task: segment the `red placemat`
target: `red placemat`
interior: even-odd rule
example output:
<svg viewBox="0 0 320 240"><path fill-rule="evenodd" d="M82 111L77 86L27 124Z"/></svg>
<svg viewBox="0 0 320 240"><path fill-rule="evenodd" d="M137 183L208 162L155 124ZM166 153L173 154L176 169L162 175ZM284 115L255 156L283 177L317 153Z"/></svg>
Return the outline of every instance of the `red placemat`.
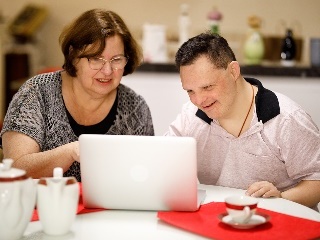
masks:
<svg viewBox="0 0 320 240"><path fill-rule="evenodd" d="M77 214L81 214L94 212L106 210L107 209L95 208L86 208L83 206L82 191L82 186L80 182L79 184L79 202L77 212ZM38 214L37 209L35 209L32 216L31 221L38 221L39 219L39 218Z"/></svg>
<svg viewBox="0 0 320 240"><path fill-rule="evenodd" d="M225 212L225 202L212 202L207 204L202 205L198 211L194 212L158 212L158 218L172 225L203 236L216 239L238 239L236 240L245 239L257 239L261 240L280 239L282 240L287 239L294 240L305 239L314 239L320 237L320 222L305 219L291 216L264 209L258 208L256 211L270 215L270 221L251 229L236 229L223 223L218 219L218 215Z"/></svg>

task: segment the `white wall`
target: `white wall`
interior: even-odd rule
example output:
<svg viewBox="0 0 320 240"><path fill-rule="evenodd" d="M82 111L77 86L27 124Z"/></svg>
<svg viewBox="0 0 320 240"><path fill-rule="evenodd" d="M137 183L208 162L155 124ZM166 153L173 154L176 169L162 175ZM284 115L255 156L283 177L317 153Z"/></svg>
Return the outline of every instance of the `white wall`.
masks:
<svg viewBox="0 0 320 240"><path fill-rule="evenodd" d="M180 111L183 104L189 100L187 93L182 89L180 81L178 74L160 73L139 73L141 72L126 76L123 78L122 83L132 88L138 93L144 97L150 107L152 116L156 135L163 135L167 130L169 125L175 118Z"/></svg>
<svg viewBox="0 0 320 240"><path fill-rule="evenodd" d="M167 130L169 125L176 117L180 111L183 104L189 100L187 93L182 89L179 76L177 73L147 73L137 72L123 78L122 83L130 87L143 96L146 100L150 107L153 119L156 135L163 135ZM265 87L271 90L283 93L301 105L312 117L317 126L320 127L320 113L319 109L320 99L320 78L303 78L297 77L293 78L273 77L255 77L263 83Z"/></svg>
<svg viewBox="0 0 320 240"><path fill-rule="evenodd" d="M266 88L282 93L286 95L295 101L303 107L306 112L310 114L312 118L320 129L320 78L313 78L293 77L295 78L289 77L260 77L257 79L260 79Z"/></svg>

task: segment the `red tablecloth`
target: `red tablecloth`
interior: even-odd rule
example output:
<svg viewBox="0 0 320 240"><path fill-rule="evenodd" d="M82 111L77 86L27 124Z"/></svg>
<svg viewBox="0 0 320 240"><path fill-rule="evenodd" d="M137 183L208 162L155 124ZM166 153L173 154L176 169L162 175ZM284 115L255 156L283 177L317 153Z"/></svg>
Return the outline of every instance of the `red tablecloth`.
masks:
<svg viewBox="0 0 320 240"><path fill-rule="evenodd" d="M238 239L236 240L245 239L257 239L262 240L279 239L283 240L288 239L302 240L320 238L320 222L305 219L291 216L264 209L258 208L258 212L264 213L270 215L270 221L251 229L236 229L223 223L218 219L218 215L225 212L225 203L219 202L212 202L207 204L202 205L198 211L194 212L158 212L158 218L172 225L203 236L216 239Z"/></svg>

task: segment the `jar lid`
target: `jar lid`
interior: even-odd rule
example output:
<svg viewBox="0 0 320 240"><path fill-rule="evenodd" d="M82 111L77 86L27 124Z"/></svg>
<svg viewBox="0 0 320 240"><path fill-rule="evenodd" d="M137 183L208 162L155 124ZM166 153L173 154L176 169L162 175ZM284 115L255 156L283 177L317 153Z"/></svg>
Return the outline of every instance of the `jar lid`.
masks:
<svg viewBox="0 0 320 240"><path fill-rule="evenodd" d="M9 182L21 180L28 178L25 170L14 168L11 167L13 162L13 160L11 159L3 159L2 163L0 163L0 182Z"/></svg>
<svg viewBox="0 0 320 240"><path fill-rule="evenodd" d="M222 20L223 17L221 12L217 10L216 6L215 8L214 6L210 12L208 12L207 17L210 20L214 20L218 21Z"/></svg>

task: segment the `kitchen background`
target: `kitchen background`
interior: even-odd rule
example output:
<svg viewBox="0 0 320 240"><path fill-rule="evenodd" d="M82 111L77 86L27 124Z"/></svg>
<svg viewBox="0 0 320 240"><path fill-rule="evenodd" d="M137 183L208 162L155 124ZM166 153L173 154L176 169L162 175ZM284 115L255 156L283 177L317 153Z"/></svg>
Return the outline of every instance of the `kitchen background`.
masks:
<svg viewBox="0 0 320 240"><path fill-rule="evenodd" d="M236 42L241 40L248 30L247 20L250 15L258 15L262 20L261 33L265 35L274 35L284 37L286 27L292 28L295 36L304 39L302 62L308 64L309 60L309 39L312 37L320 37L320 16L319 12L320 6L320 1L316 0L307 0L303 1L299 0L270 0L266 1L258 0L244 0L240 1L236 0L160 0L156 1L144 0L72 0L63 1L51 0L1 0L0 6L0 10L6 23L9 23L22 9L27 3L34 3L46 7L48 11L48 15L39 29L36 33L37 42L35 47L41 52L42 64L49 66L60 66L62 61L62 55L58 43L58 37L63 26L68 23L82 12L92 8L100 7L112 10L118 13L125 21L136 37L141 39L143 23L162 24L167 27L167 34L168 38L173 38L177 37L178 31L178 17L180 13L180 5L186 2L189 6L189 14L191 22L190 29L190 36L197 34L208 29L207 16L208 12L214 7L222 13L223 17L220 23L221 34L225 36L238 50Z"/></svg>
<svg viewBox="0 0 320 240"><path fill-rule="evenodd" d="M258 0L180 0L161 0L156 1L144 0L69 0L65 1L53 0L1 0L0 7L1 42L0 47L0 89L1 93L0 104L0 121L4 117L4 75L4 57L7 52L20 50L28 52L32 59L30 69L30 76L48 67L60 67L63 59L58 42L59 35L63 27L82 12L94 8L103 8L115 11L123 18L138 41L142 42L144 23L164 25L167 43L169 62L173 61L173 56L179 45L178 40L179 25L178 20L182 3L188 4L188 12L190 20L189 38L209 28L207 14L214 9L222 13L222 18L219 22L220 33L227 39L234 50L239 61L243 64L243 46L246 35L249 31L248 18L253 15L257 16L262 20L260 32L266 39L272 37L283 39L287 28L292 28L294 36L301 45L298 66L310 66L310 38L320 38L320 16L319 12L320 6L320 0L270 0L266 1ZM8 27L25 6L31 3L43 6L47 11L47 15L40 26L34 33L34 42L25 44L16 44L8 33ZM160 79L167 77L167 83L172 76L160 75L163 73L158 73L146 78L152 77ZM306 91L319 89L319 80L315 84L313 79L311 85L313 89L309 88ZM264 62L263 64L276 66L279 62L274 60ZM174 75L174 79L177 89L179 86L178 76ZM142 89L142 92L150 92L151 89ZM304 96L313 97L307 91ZM181 101L188 99L184 94ZM310 101L312 102L318 101L319 97ZM299 85L297 91L302 90ZM320 122L320 115L317 120ZM176 110L172 115L176 114Z"/></svg>

